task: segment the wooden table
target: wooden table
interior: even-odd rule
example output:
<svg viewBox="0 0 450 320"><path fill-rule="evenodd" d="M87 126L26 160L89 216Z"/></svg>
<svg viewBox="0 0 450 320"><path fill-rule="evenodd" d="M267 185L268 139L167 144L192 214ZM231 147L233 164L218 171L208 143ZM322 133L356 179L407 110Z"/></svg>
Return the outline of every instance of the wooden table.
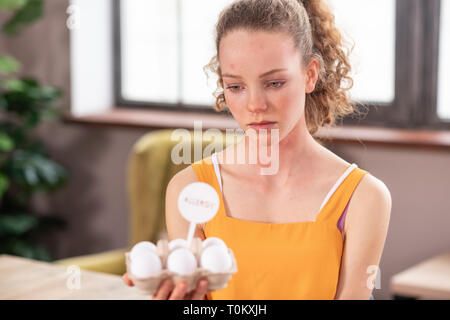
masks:
<svg viewBox="0 0 450 320"><path fill-rule="evenodd" d="M394 299L450 299L450 253L445 253L432 258L420 263L397 274L392 277L390 283L390 289Z"/></svg>
<svg viewBox="0 0 450 320"><path fill-rule="evenodd" d="M124 300L151 300L150 296L143 295L134 287L129 287L125 285L121 277L117 275L81 270L76 267L71 268L55 264L38 261L7 255L0 255L0 300L12 299L31 300L63 300L72 299L77 300L81 299L90 300L107 300L111 299Z"/></svg>

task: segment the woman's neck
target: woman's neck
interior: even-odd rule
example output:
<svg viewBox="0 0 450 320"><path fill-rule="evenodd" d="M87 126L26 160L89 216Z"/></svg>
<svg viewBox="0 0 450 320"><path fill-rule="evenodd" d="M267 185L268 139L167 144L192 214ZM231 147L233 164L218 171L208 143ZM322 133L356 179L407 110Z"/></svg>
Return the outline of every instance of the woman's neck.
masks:
<svg viewBox="0 0 450 320"><path fill-rule="evenodd" d="M310 134L303 120L298 122L296 126L275 146L272 141L266 145L255 140L254 136L245 135L243 139L237 144L233 148L235 162L239 168L238 170L256 182L275 188L286 186L291 181L307 181L313 179L320 170L320 160L325 158L324 149ZM268 135L271 135L271 141L274 137L269 131ZM227 148L224 153L232 151ZM223 159L230 155L223 155ZM246 160L237 161L238 158ZM226 159L224 163L229 163Z"/></svg>

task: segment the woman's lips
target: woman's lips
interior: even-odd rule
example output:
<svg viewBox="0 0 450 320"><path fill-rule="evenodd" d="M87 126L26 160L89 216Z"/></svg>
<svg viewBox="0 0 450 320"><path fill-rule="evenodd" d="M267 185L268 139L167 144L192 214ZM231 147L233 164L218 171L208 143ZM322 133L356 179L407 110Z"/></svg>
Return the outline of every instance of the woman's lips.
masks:
<svg viewBox="0 0 450 320"><path fill-rule="evenodd" d="M255 130L267 129L271 129L276 123L277 122L264 122L266 123L254 124L248 124L249 128L253 128Z"/></svg>

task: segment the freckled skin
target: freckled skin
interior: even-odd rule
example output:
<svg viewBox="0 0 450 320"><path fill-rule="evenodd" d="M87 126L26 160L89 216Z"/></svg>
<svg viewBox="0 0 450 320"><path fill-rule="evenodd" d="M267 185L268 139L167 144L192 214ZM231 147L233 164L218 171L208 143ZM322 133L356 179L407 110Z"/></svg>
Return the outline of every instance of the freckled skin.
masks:
<svg viewBox="0 0 450 320"><path fill-rule="evenodd" d="M239 75L243 79L224 78L225 99L230 111L243 130L247 130L250 122L265 120L277 122L276 126L280 131L280 140L287 136L299 123L304 114L305 94L313 91L317 80L318 62L314 59L307 67L303 67L301 53L294 46L293 41L289 35L285 33L251 32L243 30L235 30L222 39L219 48L221 70L223 74L228 73ZM261 79L260 75L268 71L285 67L287 71L275 73ZM279 88L271 87L268 82L286 80L285 84ZM230 86L238 86L241 90L234 92L226 89Z"/></svg>

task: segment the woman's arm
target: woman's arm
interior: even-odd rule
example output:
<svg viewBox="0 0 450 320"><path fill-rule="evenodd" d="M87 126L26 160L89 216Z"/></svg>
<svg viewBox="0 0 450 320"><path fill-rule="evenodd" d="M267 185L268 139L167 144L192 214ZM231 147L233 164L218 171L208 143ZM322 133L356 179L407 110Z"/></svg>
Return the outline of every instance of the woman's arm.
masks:
<svg viewBox="0 0 450 320"><path fill-rule="evenodd" d="M198 181L194 170L190 165L175 174L169 182L166 191L165 214L166 225L169 241L175 239L180 238L184 239L187 237L190 223L182 216L178 209L178 198L183 188L190 184ZM201 299L203 300L208 299L206 292L207 287L199 287L199 289L193 291L184 297L186 299ZM205 236L201 225L197 225L195 229L194 236L204 240Z"/></svg>
<svg viewBox="0 0 450 320"><path fill-rule="evenodd" d="M190 165L175 174L169 182L166 189L165 214L165 218L169 241L179 238L187 239L187 237L190 224L181 214L178 209L178 198L182 190L188 185L198 181L194 170ZM203 231L202 224L197 224L195 229L194 236L204 240L205 237Z"/></svg>
<svg viewBox="0 0 450 320"><path fill-rule="evenodd" d="M349 205L345 225L345 239L340 271L338 286L335 299L345 300L369 299L372 292L376 277L379 272L378 267L382 254L387 234L392 204L390 192L383 182L367 173L360 182L353 195Z"/></svg>

